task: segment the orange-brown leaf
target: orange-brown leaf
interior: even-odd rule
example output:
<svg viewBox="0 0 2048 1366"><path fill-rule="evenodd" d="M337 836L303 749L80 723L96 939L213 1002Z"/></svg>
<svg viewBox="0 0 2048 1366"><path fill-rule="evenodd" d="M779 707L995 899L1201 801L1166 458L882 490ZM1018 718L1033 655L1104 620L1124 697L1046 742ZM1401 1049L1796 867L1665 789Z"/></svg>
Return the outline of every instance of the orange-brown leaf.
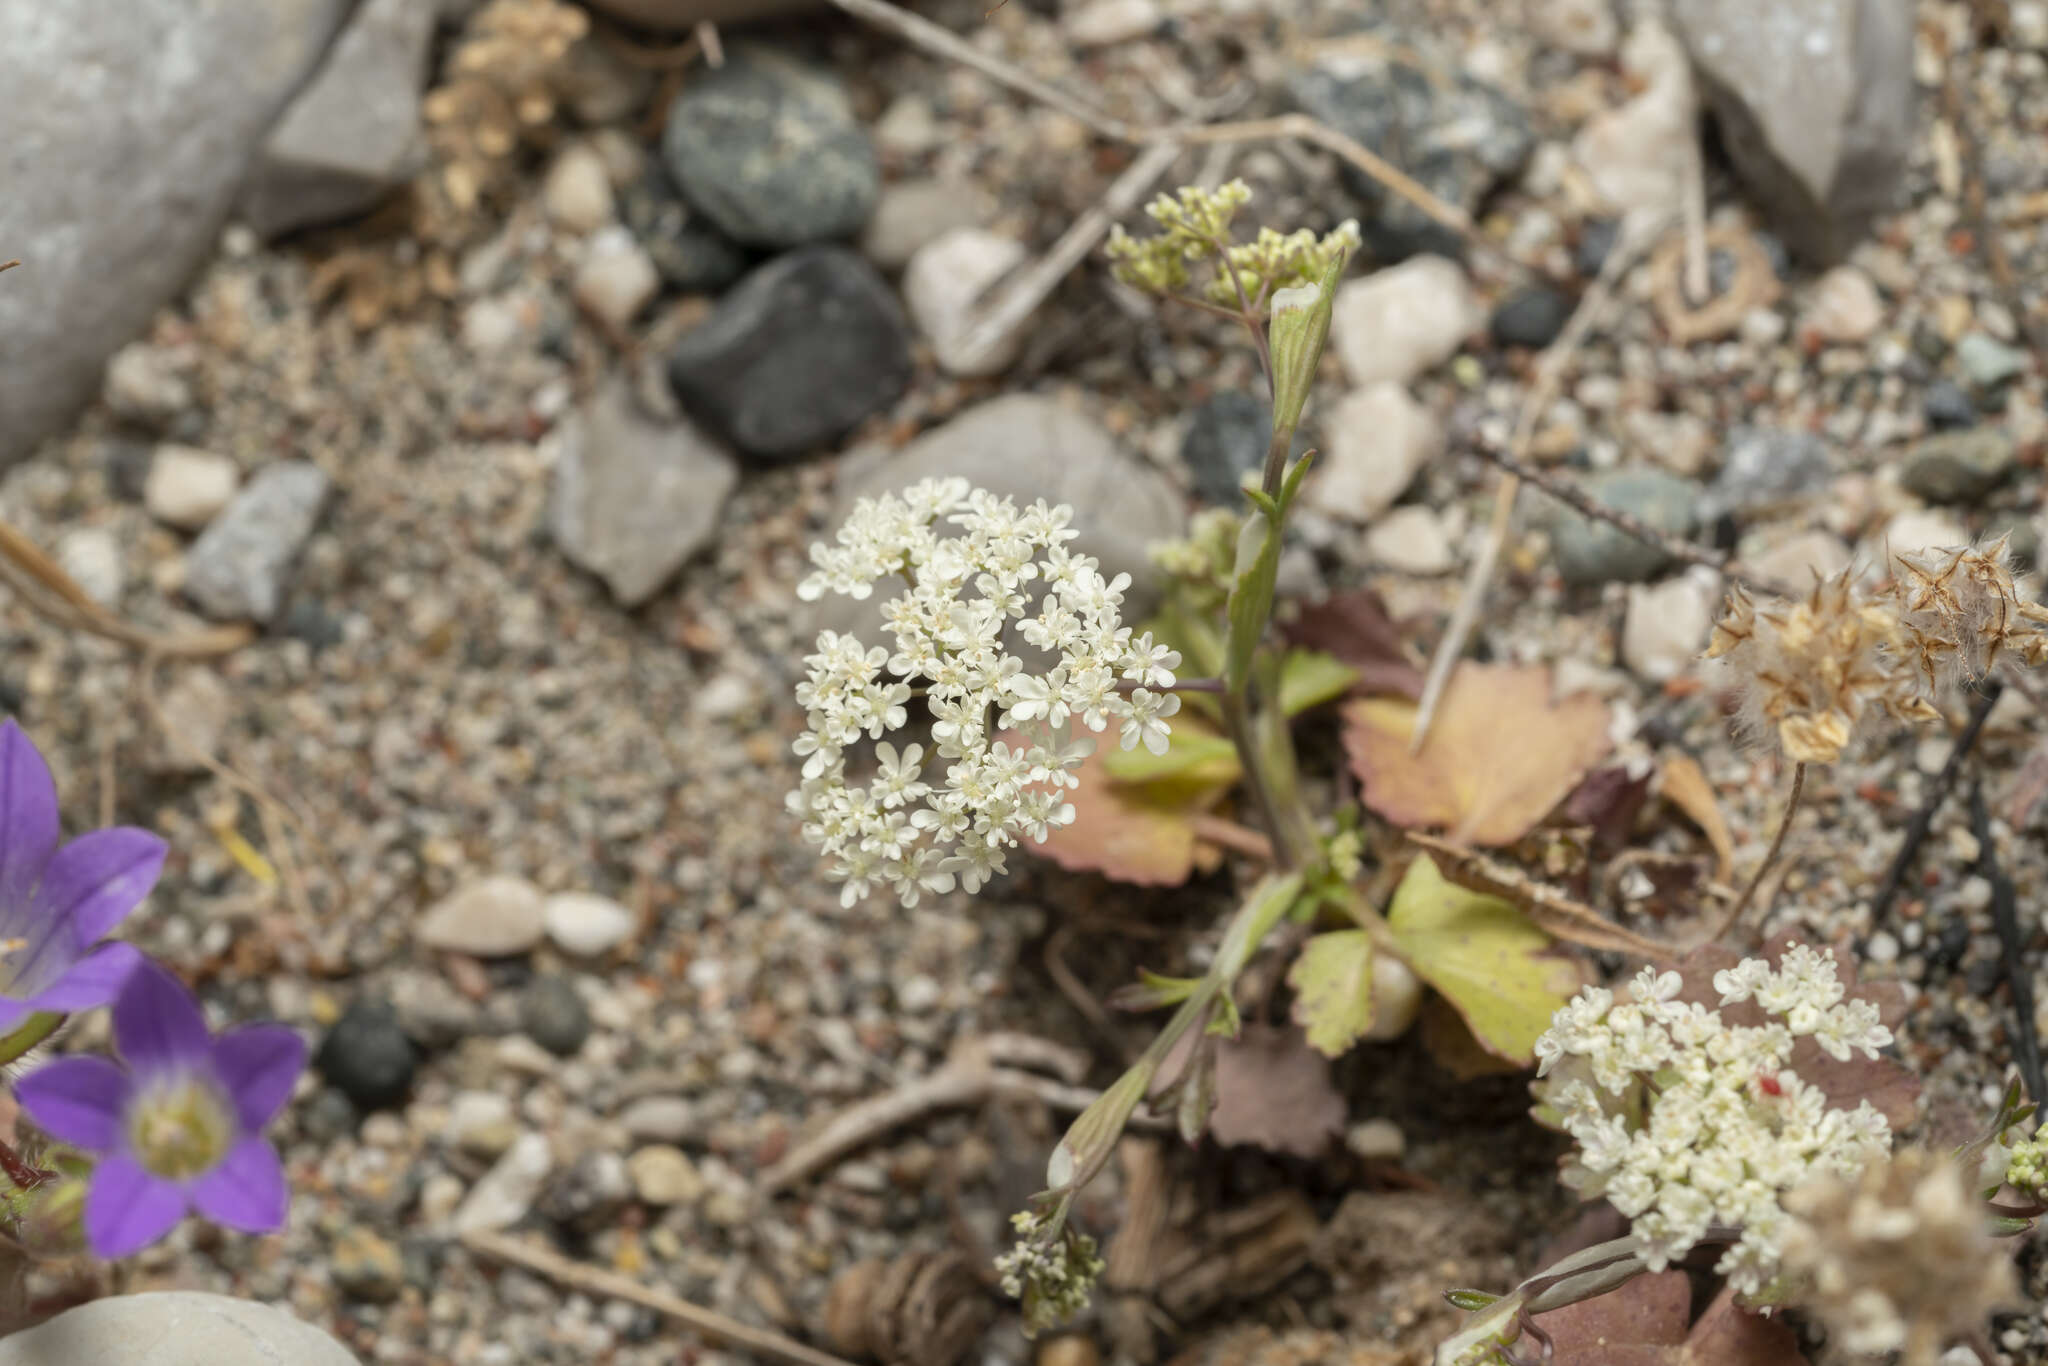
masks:
<svg viewBox="0 0 2048 1366"><path fill-rule="evenodd" d="M1715 853L1719 867L1719 877L1725 882L1733 876L1733 840L1714 791L1697 761L1682 753L1671 753L1662 760L1661 795L1680 809L1705 835Z"/></svg>
<svg viewBox="0 0 2048 1366"><path fill-rule="evenodd" d="M1417 754L1410 751L1417 708L1406 701L1369 697L1345 708L1345 742L1367 806L1398 827L1445 827L1457 843L1497 846L1513 843L1541 821L1609 750L1607 706L1597 697L1583 693L1552 701L1549 671L1539 667L1488 666L1465 663L1452 675L1426 743Z"/></svg>
<svg viewBox="0 0 2048 1366"><path fill-rule="evenodd" d="M1045 843L1025 846L1070 870L1098 872L1120 882L1150 886L1175 886L1186 882L1208 849L1197 838L1193 818L1214 808L1231 784L1212 782L1187 783L1173 782L1123 783L1110 778L1104 767L1105 748L1099 745L1076 773L1080 784L1068 795L1076 810L1072 824L1052 830Z"/></svg>

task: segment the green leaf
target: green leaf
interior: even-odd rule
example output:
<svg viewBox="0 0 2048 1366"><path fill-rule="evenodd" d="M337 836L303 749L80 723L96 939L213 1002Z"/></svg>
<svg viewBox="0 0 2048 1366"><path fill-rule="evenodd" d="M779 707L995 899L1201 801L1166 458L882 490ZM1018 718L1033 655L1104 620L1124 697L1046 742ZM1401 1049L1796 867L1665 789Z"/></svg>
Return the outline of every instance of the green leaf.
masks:
<svg viewBox="0 0 2048 1366"><path fill-rule="evenodd" d="M1321 704L1343 696L1359 678L1359 671L1324 652L1298 649L1287 652L1282 667L1279 691L1280 708L1290 718Z"/></svg>
<svg viewBox="0 0 2048 1366"><path fill-rule="evenodd" d="M1235 746L1226 737L1197 731L1176 720L1166 753L1156 755L1142 746L1131 749L1105 748L1102 766L1110 778L1123 783L1148 783L1180 779L1199 786L1235 784L1243 772Z"/></svg>
<svg viewBox="0 0 2048 1366"><path fill-rule="evenodd" d="M1466 1312L1475 1312L1496 1303L1502 1296L1476 1289L1455 1288L1444 1292L1444 1299L1455 1307Z"/></svg>
<svg viewBox="0 0 2048 1366"><path fill-rule="evenodd" d="M1579 975L1567 960L1545 955L1554 942L1508 901L1469 890L1444 878L1431 858L1420 854L1410 866L1392 900L1387 919L1397 947L1415 973L1452 1003L1481 1045L1498 1056L1525 1065L1533 1062L1533 1045L1554 1014L1579 987Z"/></svg>
<svg viewBox="0 0 2048 1366"><path fill-rule="evenodd" d="M1303 1027L1309 1044L1326 1057L1334 1059L1343 1055L1370 1029L1373 1019L1371 992L1373 945L1369 933L1361 928L1320 934L1308 939L1289 971L1287 981L1296 993L1292 1018Z"/></svg>
<svg viewBox="0 0 2048 1366"><path fill-rule="evenodd" d="M48 1039L65 1020L63 1013L37 1012L30 1015L23 1023L0 1039L0 1066L17 1062L31 1050Z"/></svg>
<svg viewBox="0 0 2048 1366"><path fill-rule="evenodd" d="M1270 617L1282 546L1282 514L1272 500L1252 492L1253 501L1264 504L1256 515L1248 518L1240 535L1236 568L1226 610L1227 626L1225 681L1233 696L1243 697L1251 676L1253 657Z"/></svg>
<svg viewBox="0 0 2048 1366"><path fill-rule="evenodd" d="M1108 1002L1113 1008L1137 1012L1162 1008L1181 1003L1193 995L1203 982L1202 978L1183 978L1164 976L1139 968L1139 982L1125 985L1112 993Z"/></svg>

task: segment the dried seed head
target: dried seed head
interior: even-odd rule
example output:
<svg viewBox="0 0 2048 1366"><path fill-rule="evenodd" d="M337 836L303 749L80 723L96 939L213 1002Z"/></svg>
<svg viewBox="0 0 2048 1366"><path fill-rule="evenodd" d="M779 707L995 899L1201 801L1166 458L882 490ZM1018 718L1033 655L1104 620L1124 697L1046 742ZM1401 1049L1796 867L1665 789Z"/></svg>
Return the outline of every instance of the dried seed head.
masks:
<svg viewBox="0 0 2048 1366"><path fill-rule="evenodd" d="M2009 1251L1991 1237L1986 1214L1957 1163L1921 1149L1906 1149L1866 1167L1852 1180L1830 1175L1806 1183L1785 1197L1790 1218L1781 1236L1781 1268L1793 1286L1791 1296L1817 1316L1846 1350L1857 1354L1899 1352L1904 1366L1933 1366L1946 1343L1983 1330L1992 1313L2015 1302L2016 1283Z"/></svg>
<svg viewBox="0 0 2048 1366"><path fill-rule="evenodd" d="M1981 547L1934 549L1894 556L1896 600L1909 649L1927 691L1938 692L1979 680L2007 659L2034 668L2048 658L2048 613L2020 592L2011 573L2008 537Z"/></svg>

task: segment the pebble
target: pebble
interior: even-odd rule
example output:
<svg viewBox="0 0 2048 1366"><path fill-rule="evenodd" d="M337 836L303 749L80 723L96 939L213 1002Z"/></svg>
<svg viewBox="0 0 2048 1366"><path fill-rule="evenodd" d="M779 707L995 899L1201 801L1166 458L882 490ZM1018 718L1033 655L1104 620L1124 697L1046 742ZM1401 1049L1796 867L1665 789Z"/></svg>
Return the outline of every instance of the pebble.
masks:
<svg viewBox="0 0 2048 1366"><path fill-rule="evenodd" d="M1561 509L1551 523L1552 551L1565 582L1578 585L1649 580L1665 563L1664 552L1604 522L1592 521L1569 509ZM1696 484L1658 470L1617 470L1587 480L1586 492L1601 502L1635 515L1656 529L1681 538L1691 533L1701 493Z"/></svg>
<svg viewBox="0 0 2048 1366"><path fill-rule="evenodd" d="M1374 49L1337 52L1287 77L1288 92L1299 108L1392 162L1442 199L1473 213L1496 184L1521 172L1536 142L1528 114L1506 93L1473 75L1465 63L1430 69L1398 54L1421 51L1428 45L1422 36L1381 30ZM1366 209L1361 226L1367 248L1379 260L1400 261L1421 252L1460 253L1462 239L1351 165L1338 168L1343 185Z"/></svg>
<svg viewBox="0 0 2048 1366"><path fill-rule="evenodd" d="M401 1027L408 1036L427 1049L448 1048L484 1028L482 1006L460 992L441 974L417 969L402 969L387 978L387 989Z"/></svg>
<svg viewBox="0 0 2048 1366"><path fill-rule="evenodd" d="M1685 169L1697 155L1698 110L1690 66L1682 48L1664 25L1653 20L1636 23L1622 45L1622 66L1640 92L1618 107L1592 116L1579 130L1572 140L1572 155L1599 199L1617 214L1660 215L1676 211L1684 195Z"/></svg>
<svg viewBox="0 0 2048 1366"><path fill-rule="evenodd" d="M693 1205L704 1193L706 1184L689 1158L676 1147L666 1144L652 1144L636 1150L626 1161L635 1194L645 1203L656 1206Z"/></svg>
<svg viewBox="0 0 2048 1366"><path fill-rule="evenodd" d="M548 1181L537 1201L537 1212L547 1220L579 1232L594 1233L605 1227L615 1226L618 1215L632 1197L633 1189L625 1160L616 1152L598 1150L581 1153L565 1172L559 1173Z"/></svg>
<svg viewBox="0 0 2048 1366"><path fill-rule="evenodd" d="M498 1231L516 1224L527 1215L554 1166L548 1140L537 1133L522 1134L506 1153L471 1188L451 1218L451 1227L458 1236L466 1233Z"/></svg>
<svg viewBox="0 0 2048 1366"><path fill-rule="evenodd" d="M1522 289L1507 297L1495 310L1489 324L1490 335L1497 345L1540 349L1549 345L1562 332L1574 308L1574 301L1562 292L1548 286L1536 285Z"/></svg>
<svg viewBox="0 0 2048 1366"><path fill-rule="evenodd" d="M1262 469L1271 435L1270 408L1262 399L1239 390L1219 392L1194 408L1180 448L1180 457L1196 496L1205 503L1225 507L1242 506L1245 477Z"/></svg>
<svg viewBox="0 0 2048 1366"><path fill-rule="evenodd" d="M1621 650L1624 663L1638 677L1655 685L1688 672L1706 644L1722 598L1718 575L1703 568L1654 585L1632 585L1628 591Z"/></svg>
<svg viewBox="0 0 2048 1366"><path fill-rule="evenodd" d="M1378 519L1366 532L1364 546L1367 557L1395 572L1424 576L1447 573L1456 566L1455 551L1435 509L1417 505L1394 508Z"/></svg>
<svg viewBox="0 0 2048 1366"><path fill-rule="evenodd" d="M1852 560L1850 549L1840 538L1825 530L1814 529L1800 532L1769 548L1743 559L1745 573L1765 582L1777 584L1793 592L1805 591L1819 578L1830 578L1848 568Z"/></svg>
<svg viewBox="0 0 2048 1366"><path fill-rule="evenodd" d="M224 620L249 619L268 624L282 606L289 572L317 522L331 486L326 474L310 462L291 460L271 464L258 471L192 545L187 555L184 591L207 615Z"/></svg>
<svg viewBox="0 0 2048 1366"><path fill-rule="evenodd" d="M398 1298L405 1285L405 1263L397 1247L374 1231L357 1225L349 1225L335 1237L328 1258L329 1270L335 1284L352 1300L379 1304L392 1302Z"/></svg>
<svg viewBox="0 0 2048 1366"><path fill-rule="evenodd" d="M903 271L902 294L908 313L932 346L934 358L942 370L959 377L986 377L1002 372L1015 359L1026 329L1014 328L990 345L967 348L968 331L976 318L976 305L996 283L1030 256L1022 242L978 227L952 229L917 249Z"/></svg>
<svg viewBox="0 0 2048 1366"><path fill-rule="evenodd" d="M1619 237L1620 221L1609 216L1589 219L1583 226L1573 252L1573 268L1581 276L1589 280L1597 276Z"/></svg>
<svg viewBox="0 0 2048 1366"><path fill-rule="evenodd" d="M1463 271L1453 260L1426 254L1341 285L1334 300L1330 341L1354 387L1385 381L1404 385L1454 355L1484 316Z"/></svg>
<svg viewBox="0 0 2048 1366"><path fill-rule="evenodd" d="M1619 28L1610 0L1533 0L1528 12L1529 27L1536 37L1554 47L1580 56L1604 57L1612 54L1619 40Z"/></svg>
<svg viewBox="0 0 2048 1366"><path fill-rule="evenodd" d="M1887 964L1896 961L1900 952L1899 942L1890 931L1880 930L1871 936L1865 947L1865 954L1872 963Z"/></svg>
<svg viewBox="0 0 2048 1366"><path fill-rule="evenodd" d="M162 741L149 758L150 771L165 774L188 774L208 771L201 757L221 754L224 735L241 707L216 670L201 666L182 669L160 696Z"/></svg>
<svg viewBox="0 0 2048 1366"><path fill-rule="evenodd" d="M882 190L874 213L858 240L860 250L878 269L891 272L903 269L923 246L958 229L976 228L986 221L989 211L986 194L971 182L946 178L923 178L892 182Z"/></svg>
<svg viewBox="0 0 2048 1366"><path fill-rule="evenodd" d="M1384 1118L1370 1118L1351 1126L1345 1133L1345 1147L1356 1156L1367 1161L1397 1161L1405 1154L1405 1135L1396 1123Z"/></svg>
<svg viewBox="0 0 2048 1366"><path fill-rule="evenodd" d="M1924 550L1956 547L1969 544L1970 538L1966 529L1948 513L1931 509L1915 509L1896 514L1887 523L1877 543L1896 555Z"/></svg>
<svg viewBox="0 0 2048 1366"><path fill-rule="evenodd" d="M909 91L895 96L871 128L876 147L886 156L902 162L921 156L938 146L943 137L932 101L921 93ZM885 200L888 192L886 188L882 193Z"/></svg>
<svg viewBox="0 0 2048 1366"><path fill-rule="evenodd" d="M1957 363L1970 385L1981 392L1992 392L2002 387L2026 371L2029 366L2028 354L1981 331L1966 332L1956 343L1954 350Z"/></svg>
<svg viewBox="0 0 2048 1366"><path fill-rule="evenodd" d="M487 1160L495 1160L508 1150L520 1134L511 1100L494 1092L466 1091L457 1094L450 1103L447 1130L447 1139L462 1151Z"/></svg>
<svg viewBox="0 0 2048 1366"><path fill-rule="evenodd" d="M614 601L633 608L655 596L692 557L712 542L738 480L738 466L729 452L687 420L659 421L644 410L624 381L613 381L559 427L552 437L556 452L548 526L555 544L572 563L603 580Z"/></svg>
<svg viewBox="0 0 2048 1366"><path fill-rule="evenodd" d="M1699 522L1708 524L1723 516L1753 514L1818 494L1828 487L1833 474L1827 444L1813 433L1786 429L1743 426L1731 430L1724 445L1720 470L1701 500Z"/></svg>
<svg viewBox="0 0 2048 1366"><path fill-rule="evenodd" d="M1841 265L1827 272L1815 284L1800 323L1804 332L1826 343L1852 344L1864 341L1877 331L1884 318L1884 305L1875 284L1867 273L1853 265Z"/></svg>
<svg viewBox="0 0 2048 1366"><path fill-rule="evenodd" d="M1443 451L1445 437L1435 417L1396 382L1383 381L1355 390L1331 409L1324 425L1329 434L1327 460L1309 473L1302 494L1309 506L1330 515L1370 524L1396 502L1424 465Z"/></svg>
<svg viewBox="0 0 2048 1366"><path fill-rule="evenodd" d="M520 1022L526 1034L550 1052L562 1058L577 1054L590 1035L593 1024L588 1007L569 979L554 975L545 975L536 978L522 993L520 1001Z"/></svg>
<svg viewBox="0 0 2048 1366"><path fill-rule="evenodd" d="M711 317L679 338L668 359L668 377L684 408L762 466L775 466L818 453L868 415L893 404L908 387L912 371L907 323L888 285L860 255L844 247L813 247L787 253L750 273L721 299Z"/></svg>
<svg viewBox="0 0 2048 1366"><path fill-rule="evenodd" d="M541 189L543 210L551 223L575 234L590 234L613 222L617 213L610 174L603 156L587 142L576 142L563 149L548 170Z"/></svg>
<svg viewBox="0 0 2048 1366"><path fill-rule="evenodd" d="M320 1073L361 1110L372 1111L402 1103L411 1088L417 1064L417 1050L402 1028L398 1015L389 1001L375 996L361 996L351 1003L330 1030L314 1056L314 1065Z"/></svg>
<svg viewBox="0 0 2048 1366"><path fill-rule="evenodd" d="M1999 426L1984 426L1932 435L1921 440L1905 458L1898 473L1901 486L1928 502L1943 504L1971 504L1981 500L2006 481L2013 471L2016 453L2012 438Z"/></svg>
<svg viewBox="0 0 2048 1366"><path fill-rule="evenodd" d="M861 230L879 195L879 167L873 150L838 78L764 46L733 45L722 66L697 72L671 105L660 149L669 173L688 203L732 240L750 246L778 250L850 237Z"/></svg>
<svg viewBox="0 0 2048 1366"><path fill-rule="evenodd" d="M544 937L543 894L531 883L517 876L491 875L470 880L432 906L415 926L415 937L428 948L456 952L482 958L504 957L526 953Z"/></svg>
<svg viewBox="0 0 2048 1366"><path fill-rule="evenodd" d="M359 1366L358 1359L333 1338L283 1310L254 1300L190 1291L160 1291L113 1295L78 1306L0 1340L0 1366L216 1366Z"/></svg>
<svg viewBox="0 0 2048 1366"><path fill-rule="evenodd" d="M572 294L577 304L619 332L624 330L660 289L661 277L654 263L626 227L614 225L594 233L586 243L572 282Z"/></svg>
<svg viewBox="0 0 2048 1366"><path fill-rule="evenodd" d="M637 917L629 910L612 899L590 892L568 892L548 896L543 907L543 921L547 936L558 948L574 956L588 958L602 957L631 938L637 927Z"/></svg>
<svg viewBox="0 0 2048 1366"><path fill-rule="evenodd" d="M116 351L106 365L101 394L108 407L120 417L161 430L192 407L194 400L193 390L184 375L187 360L176 351L145 342L133 342Z"/></svg>
<svg viewBox="0 0 2048 1366"><path fill-rule="evenodd" d="M634 1139L672 1143L679 1143L697 1136L704 1126L698 1107L683 1097L670 1095L645 1096L630 1103L618 1116L619 1125Z"/></svg>
<svg viewBox="0 0 2048 1366"><path fill-rule="evenodd" d="M99 526L74 527L62 533L55 544L55 557L60 567L94 601L106 607L118 607L126 582L126 570L121 540L112 529Z"/></svg>
<svg viewBox="0 0 2048 1366"><path fill-rule="evenodd" d="M1062 15L1061 31L1068 40L1081 49L1119 44L1143 37L1157 29L1164 18L1156 0L1088 0Z"/></svg>
<svg viewBox="0 0 2048 1366"><path fill-rule="evenodd" d="M1657 412L1634 409L1623 416L1622 423L1631 453L1656 463L1676 474L1686 477L1697 477L1706 472L1715 453L1714 431L1703 419L1689 412Z"/></svg>
<svg viewBox="0 0 2048 1366"><path fill-rule="evenodd" d="M621 216L666 283L685 293L717 293L744 276L751 262L747 251L717 231L703 215L692 212L659 164L655 163L618 194Z"/></svg>
<svg viewBox="0 0 2048 1366"><path fill-rule="evenodd" d="M228 506L240 482L240 468L232 458L189 446L166 444L155 449L143 485L143 500L146 510L159 521L182 530L200 531Z"/></svg>
<svg viewBox="0 0 2048 1366"><path fill-rule="evenodd" d="M1973 400L1961 387L1946 379L1936 379L1927 389L1922 400L1922 412L1929 426L1937 430L1952 430L1970 427L1977 423L1979 415Z"/></svg>

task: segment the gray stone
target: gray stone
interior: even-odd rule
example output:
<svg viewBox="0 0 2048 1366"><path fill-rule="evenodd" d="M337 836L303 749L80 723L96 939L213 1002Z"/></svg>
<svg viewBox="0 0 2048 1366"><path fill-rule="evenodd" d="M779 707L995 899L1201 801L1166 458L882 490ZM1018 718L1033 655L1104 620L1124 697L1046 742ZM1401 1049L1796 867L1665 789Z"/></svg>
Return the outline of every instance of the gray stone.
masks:
<svg viewBox="0 0 2048 1366"><path fill-rule="evenodd" d="M412 178L425 160L419 98L427 77L435 14L418 0L363 0L312 81L302 90L266 138L240 200L240 215L266 239L300 228L352 217L369 209Z"/></svg>
<svg viewBox="0 0 2048 1366"><path fill-rule="evenodd" d="M1347 51L1294 74L1287 83L1296 106L1381 155L1446 201L1472 212L1496 184L1520 171L1535 146L1528 115L1505 93L1459 70L1432 71L1390 54L1416 46L1402 35L1385 32L1382 52ZM1368 209L1362 227L1367 245L1380 261L1396 261L1423 251L1458 257L1464 246L1461 238L1347 163L1340 169L1345 185Z"/></svg>
<svg viewBox="0 0 2048 1366"><path fill-rule="evenodd" d="M0 0L0 87L6 103L6 192L0 195L0 243L26 263L0 280L0 467L10 466L63 424L98 388L105 359L136 336L206 258L262 134L316 60L347 7L345 0L284 0L226 5L214 0L101 0L86 4Z"/></svg>
<svg viewBox="0 0 2048 1366"><path fill-rule="evenodd" d="M1929 426L1937 430L1950 430L1974 426L1978 419L1977 409L1969 394L1949 380L1941 379L1933 382L1922 397L1922 412Z"/></svg>
<svg viewBox="0 0 2048 1366"><path fill-rule="evenodd" d="M703 215L694 214L657 163L618 195L619 208L626 223L667 283L685 293L716 293L745 275L750 261L746 252L712 227Z"/></svg>
<svg viewBox="0 0 2048 1366"><path fill-rule="evenodd" d="M187 556L185 590L202 611L221 620L251 619L268 624L281 607L288 573L315 526L330 487L328 477L316 466L304 461L284 461L264 468L251 479L192 546Z"/></svg>
<svg viewBox="0 0 2048 1366"><path fill-rule="evenodd" d="M1739 427L1730 432L1723 451L1721 468L1700 503L1699 523L1708 524L1723 516L1747 514L1823 491L1833 475L1826 443L1811 433L1775 428Z"/></svg>
<svg viewBox="0 0 2048 1366"><path fill-rule="evenodd" d="M189 353L144 342L133 342L118 349L106 366L101 397L117 416L161 431L193 406L194 396L186 375L193 359Z"/></svg>
<svg viewBox="0 0 2048 1366"><path fill-rule="evenodd" d="M417 1064L417 1054L390 1002L374 997L359 997L346 1009L323 1040L314 1058L314 1065L330 1083L364 1111L399 1104L409 1092Z"/></svg>
<svg viewBox="0 0 2048 1366"><path fill-rule="evenodd" d="M863 254L880 269L888 271L902 270L921 247L956 229L981 226L990 216L985 194L972 184L952 179L936 178L894 182L882 190L877 206L861 236L859 246Z"/></svg>
<svg viewBox="0 0 2048 1366"><path fill-rule="evenodd" d="M544 932L542 894L533 884L517 876L489 875L464 883L429 909L415 928L416 937L427 947L486 958L511 956L527 952L540 942Z"/></svg>
<svg viewBox="0 0 2048 1366"><path fill-rule="evenodd" d="M723 297L711 317L678 340L667 364L671 384L686 409L764 467L781 464L821 451L862 419L894 402L907 389L912 373L907 323L892 291L868 263L850 249L828 245L786 253L751 273Z"/></svg>
<svg viewBox="0 0 2048 1366"><path fill-rule="evenodd" d="M1670 12L1711 103L1727 149L1740 174L1795 250L1817 261L1832 262L1846 253L1896 197L1902 183L1914 130L1913 9L1894 0L1674 0Z"/></svg>
<svg viewBox="0 0 2048 1366"><path fill-rule="evenodd" d="M706 1119L697 1106L682 1096L670 1095L653 1095L634 1100L618 1116L619 1125L634 1139L678 1143L698 1138L706 1126Z"/></svg>
<svg viewBox="0 0 2048 1366"><path fill-rule="evenodd" d="M744 46L729 50L723 67L697 73L671 106L661 145L666 168L686 200L733 240L752 246L781 249L855 236L873 210L880 188L878 161L838 79L766 47Z"/></svg>
<svg viewBox="0 0 2048 1366"><path fill-rule="evenodd" d="M1972 386L1981 391L1991 391L2001 388L2026 371L2030 361L2026 352L2002 342L1983 332L1972 331L1963 335L1955 345L1956 360L1964 375Z"/></svg>
<svg viewBox="0 0 2048 1366"><path fill-rule="evenodd" d="M580 1154L567 1170L556 1174L541 1192L535 1208L544 1219L581 1232L594 1232L616 1222L616 1216L634 1194L626 1160L616 1152L590 1151Z"/></svg>
<svg viewBox="0 0 2048 1366"><path fill-rule="evenodd" d="M1206 503L1230 507L1243 506L1243 481L1247 474L1262 469L1271 437L1270 405L1250 393L1228 391L1216 394L1194 409L1179 453L1197 497Z"/></svg>
<svg viewBox="0 0 2048 1366"><path fill-rule="evenodd" d="M535 978L520 997L520 1020L524 1032L548 1051L562 1057L574 1056L589 1037L592 1025L589 1009L571 982L560 976L546 975Z"/></svg>
<svg viewBox="0 0 2048 1366"><path fill-rule="evenodd" d="M560 429L550 520L551 535L566 557L579 567L602 578L616 601L631 608L653 596L712 536L739 474L728 453L687 421L660 422L643 412L624 383L613 383Z"/></svg>
<svg viewBox="0 0 2048 1366"><path fill-rule="evenodd" d="M1904 488L1928 502L1944 504L1969 504L1981 499L2003 484L2013 471L2016 451L2011 436L1995 426L1984 426L1930 436L1917 445L1900 468L1899 481Z"/></svg>
<svg viewBox="0 0 2048 1366"><path fill-rule="evenodd" d="M111 1296L74 1307L39 1325L0 1339L0 1366L280 1366L359 1366L358 1359L332 1337L277 1308L248 1300L191 1291L169 1291Z"/></svg>
<svg viewBox="0 0 2048 1366"><path fill-rule="evenodd" d="M1555 513L1551 524L1552 552L1567 584L1587 585L1613 581L1648 581L1667 562L1664 552L1604 522L1591 520L1569 509ZM1696 484L1659 471L1621 469L1587 481L1586 492L1600 502L1636 516L1657 530L1682 538L1692 530L1700 490Z"/></svg>

